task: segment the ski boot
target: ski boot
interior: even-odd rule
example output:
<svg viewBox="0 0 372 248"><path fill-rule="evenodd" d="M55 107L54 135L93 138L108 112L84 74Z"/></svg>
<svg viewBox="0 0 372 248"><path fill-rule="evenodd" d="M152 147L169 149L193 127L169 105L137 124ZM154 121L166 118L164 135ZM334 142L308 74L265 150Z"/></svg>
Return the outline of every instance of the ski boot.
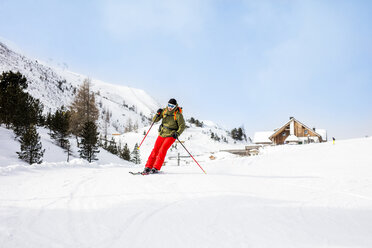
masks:
<svg viewBox="0 0 372 248"><path fill-rule="evenodd" d="M145 167L144 171L141 173L144 175L150 174L152 170L150 168L146 167Z"/></svg>

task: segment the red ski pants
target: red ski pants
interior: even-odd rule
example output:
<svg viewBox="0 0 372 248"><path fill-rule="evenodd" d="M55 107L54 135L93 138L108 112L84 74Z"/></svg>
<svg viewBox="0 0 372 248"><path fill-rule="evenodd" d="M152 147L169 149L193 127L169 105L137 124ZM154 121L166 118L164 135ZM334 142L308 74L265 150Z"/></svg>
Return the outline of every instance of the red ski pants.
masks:
<svg viewBox="0 0 372 248"><path fill-rule="evenodd" d="M165 159L166 154L171 145L174 143L175 139L172 137L165 137L158 136L153 149L147 161L146 166L148 168L155 168L158 170L160 170L162 166Z"/></svg>

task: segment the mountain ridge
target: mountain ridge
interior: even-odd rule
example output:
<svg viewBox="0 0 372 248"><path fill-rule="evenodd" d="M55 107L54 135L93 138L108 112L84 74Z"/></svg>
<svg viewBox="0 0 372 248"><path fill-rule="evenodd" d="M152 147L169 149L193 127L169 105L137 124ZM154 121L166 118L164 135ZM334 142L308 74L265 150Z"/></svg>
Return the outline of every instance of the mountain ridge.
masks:
<svg viewBox="0 0 372 248"><path fill-rule="evenodd" d="M114 138L119 145L123 145L127 143L131 149L144 138L143 134L147 132L151 123L151 119L158 108L165 107L161 105L152 97L143 90L125 86L112 84L96 79L91 79L92 85L91 89L95 94L96 103L99 110L99 118L97 122L98 127L101 137L107 137L108 141ZM0 73L4 71L18 71L26 77L29 85L27 91L34 97L40 100L44 107L44 115L48 112L53 112L58 108L62 106L68 107L72 102L79 87L87 77L78 73L69 71L63 68L58 68L50 67L43 62L31 59L23 55L8 48L4 43L0 42ZM187 120L187 116L191 118L190 112L184 115L188 127L182 135L181 139L187 142L187 146L193 154L204 154L207 158L213 154L221 150L230 149L244 148L245 142L233 140L226 129L212 121L202 120L203 125L196 125ZM158 122L146 138L147 139L141 147L141 152L146 158L151 151L157 136ZM187 155L182 147L176 147L170 150L168 156Z"/></svg>
<svg viewBox="0 0 372 248"><path fill-rule="evenodd" d="M78 88L83 82L88 77L78 73L69 71L62 68L52 67L35 59L31 59L19 53L14 51L2 42L0 42L0 72L7 71L18 71L26 77L29 85L27 91L34 97L40 100L44 107L44 113L49 112L53 112L58 108L62 106L69 106L73 100ZM135 124L139 127L143 127L149 124L151 116L161 105L143 90L124 86L111 84L97 79L90 79L92 83L92 90L96 96L96 102L99 108L100 116L98 124L100 130L110 133L124 133L127 125L130 123ZM111 116L109 124L106 131L104 116L108 110Z"/></svg>

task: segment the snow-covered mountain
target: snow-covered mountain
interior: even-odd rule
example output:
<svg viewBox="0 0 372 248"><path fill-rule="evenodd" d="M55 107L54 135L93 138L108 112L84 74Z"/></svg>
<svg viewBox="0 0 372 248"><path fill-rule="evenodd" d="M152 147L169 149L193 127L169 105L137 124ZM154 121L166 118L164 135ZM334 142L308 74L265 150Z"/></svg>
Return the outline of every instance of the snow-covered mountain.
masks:
<svg viewBox="0 0 372 248"><path fill-rule="evenodd" d="M60 68L53 68L36 60L28 58L23 55L13 51L4 44L0 42L0 73L4 71L18 71L26 77L29 83L28 92L43 103L45 112L55 111L58 107L70 105L78 88L87 77L83 75ZM96 79L91 79L92 83L92 91L96 93L96 102L98 103L101 116L99 123L100 129L102 132L105 126L104 121L105 114L108 110L112 116L108 127L108 133L123 133L129 122L136 124L140 127L148 125L150 116L160 107L159 103L143 90L122 86L110 84Z"/></svg>
<svg viewBox="0 0 372 248"><path fill-rule="evenodd" d="M127 143L130 149L142 140L144 132L148 130L150 123L150 119L159 107L163 107L157 101L143 90L108 83L92 78L92 91L96 93L96 100L100 113L98 124L101 134L108 134L108 139L111 139L111 135L115 133L115 139L123 145ZM0 73L11 70L20 72L26 77L29 83L27 91L34 97L38 99L43 103L45 112L55 111L58 107L70 105L79 87L87 77L83 75L69 71L61 67L53 67L49 66L45 63L32 59L10 49L4 44L0 42ZM243 148L243 141L237 144L228 134L227 130L216 124L211 121L204 121L204 127L198 127L192 123L187 123L188 127L181 138L196 156L200 155L204 155L208 157L212 154L224 149ZM146 141L141 148L141 153L143 160L148 157L157 136L158 123L149 134ZM182 155L187 155L183 149L178 146L169 150L168 157L176 156L179 152ZM126 132L126 128L129 124L138 126L138 130L131 132ZM45 136L46 148L48 149L55 150L50 141ZM106 125L105 118L108 111L111 117L108 125ZM47 157L44 161L49 162L55 161ZM193 116L190 113L185 115L185 118ZM214 139L211 138L213 132Z"/></svg>
<svg viewBox="0 0 372 248"><path fill-rule="evenodd" d="M29 58L19 53L12 50L4 44L0 42L0 74L4 71L18 71L26 77L29 83L28 92L43 103L45 112L55 111L58 107L65 106L69 106L72 102L78 88L88 76L66 70L66 67L52 67L43 62ZM99 127L102 132L105 128L104 118L107 111L111 116L110 123L108 127L108 134L118 133L123 134L129 122L133 125L138 124L139 128L144 127L148 127L151 118L158 108L164 107L143 90L120 85L111 84L90 77L92 84L92 91L96 93L96 100L100 113ZM210 121L203 121L212 132L220 133L223 129L223 136L227 136L226 131L220 126ZM185 116L191 117L192 113L187 113ZM233 142L229 137L228 142ZM205 134L205 131L199 130Z"/></svg>

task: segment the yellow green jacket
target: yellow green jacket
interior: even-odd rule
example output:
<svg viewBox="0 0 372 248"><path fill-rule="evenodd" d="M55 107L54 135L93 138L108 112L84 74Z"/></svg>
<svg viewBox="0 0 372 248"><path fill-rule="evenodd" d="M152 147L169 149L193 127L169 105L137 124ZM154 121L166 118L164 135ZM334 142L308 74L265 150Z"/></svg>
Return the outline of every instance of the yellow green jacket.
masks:
<svg viewBox="0 0 372 248"><path fill-rule="evenodd" d="M182 114L182 109L178 107L178 105L171 111L169 111L168 108L164 108L161 114L159 115L156 114L153 118L153 122L158 122L162 119L162 123L159 128L159 135L162 137L171 137L176 131L179 137L185 129L186 125Z"/></svg>

